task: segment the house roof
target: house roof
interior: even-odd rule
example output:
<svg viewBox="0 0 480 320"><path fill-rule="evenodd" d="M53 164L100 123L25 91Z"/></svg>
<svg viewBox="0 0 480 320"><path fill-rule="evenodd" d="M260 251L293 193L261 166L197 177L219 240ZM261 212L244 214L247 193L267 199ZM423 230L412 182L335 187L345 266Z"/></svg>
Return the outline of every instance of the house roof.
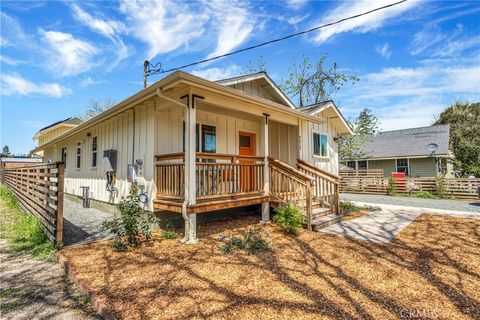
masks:
<svg viewBox="0 0 480 320"><path fill-rule="evenodd" d="M328 100L322 102L297 108L297 110L310 115L315 115L330 108L334 111L336 115L339 119L341 123L344 127L345 129L346 130L340 133L349 135L353 134L353 133L352 129L349 124L343 116L333 101L334 100Z"/></svg>
<svg viewBox="0 0 480 320"><path fill-rule="evenodd" d="M180 83L205 88L231 96L235 96L237 98L255 105L263 107L266 111L273 110L282 114L293 116L312 121L318 123L326 121L306 114L282 104L262 98L250 95L239 90L211 81L190 74L179 70L177 70L149 86L141 90L112 107L90 119L84 122L44 144L39 146L32 151L37 152L57 143L62 140L99 123L105 119L109 118L130 108L135 104L157 95L157 89L168 88Z"/></svg>
<svg viewBox="0 0 480 320"><path fill-rule="evenodd" d="M76 117L70 117L63 120L58 121L53 123L38 130L38 131L33 138L34 139L36 139L40 133L54 128L55 127L59 125L71 125L73 126L82 123L82 120Z"/></svg>
<svg viewBox="0 0 480 320"><path fill-rule="evenodd" d="M260 71L260 72L244 75L229 78L216 81L217 83L229 86L236 84L252 81L258 81L262 84L264 89L275 98L279 102L284 104L292 108L296 107L288 97L279 87L268 75L265 71Z"/></svg>
<svg viewBox="0 0 480 320"><path fill-rule="evenodd" d="M440 125L381 132L373 136L365 143L364 148L367 154L365 158L369 158L414 157L423 156L427 157L433 154L426 149L429 144L436 144L439 148L433 153L436 155L449 155L449 150L450 124Z"/></svg>

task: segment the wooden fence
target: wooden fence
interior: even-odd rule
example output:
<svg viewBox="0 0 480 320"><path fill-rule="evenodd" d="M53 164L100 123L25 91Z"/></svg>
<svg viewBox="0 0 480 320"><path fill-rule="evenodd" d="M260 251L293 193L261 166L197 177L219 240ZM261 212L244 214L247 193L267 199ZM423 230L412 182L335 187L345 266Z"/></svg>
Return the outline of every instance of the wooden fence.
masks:
<svg viewBox="0 0 480 320"><path fill-rule="evenodd" d="M351 193L382 194L387 194L388 182L388 178L384 178L383 169L376 169L374 170L339 170L340 180L340 192ZM459 178L447 178L443 180L443 187L447 196L458 199L471 200L478 200L477 188L480 184L480 178L469 179ZM424 178L416 178L394 179L395 193L404 194L414 194L423 191L427 191L431 193L436 193L439 187L438 182L435 177L428 177Z"/></svg>
<svg viewBox="0 0 480 320"><path fill-rule="evenodd" d="M62 245L63 217L63 207L64 167L64 163L55 163L53 164L44 164L34 165L16 168L4 168L1 173L2 183L12 191L22 208L37 217L44 227L46 234L50 241L58 245Z"/></svg>

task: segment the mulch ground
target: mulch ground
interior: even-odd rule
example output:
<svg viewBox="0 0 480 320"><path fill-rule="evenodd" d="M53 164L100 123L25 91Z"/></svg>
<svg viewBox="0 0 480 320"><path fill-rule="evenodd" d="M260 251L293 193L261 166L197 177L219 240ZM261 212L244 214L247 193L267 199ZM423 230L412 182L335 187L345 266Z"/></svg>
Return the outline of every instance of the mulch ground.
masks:
<svg viewBox="0 0 480 320"><path fill-rule="evenodd" d="M275 225L258 225L258 218L252 217L233 219L222 222L202 224L199 233L200 243L194 246L180 245L177 240L156 239L127 254L115 252L104 242L67 248L61 251L82 279L120 319L316 319L327 318L350 319L395 319L402 318L469 319L480 318L480 220L423 215L407 227L390 244L381 244L304 231L297 237L285 236ZM257 225L268 233L272 251L251 255L239 250L228 256L218 251L222 243L219 239L226 234L239 232L250 225Z"/></svg>
<svg viewBox="0 0 480 320"><path fill-rule="evenodd" d="M364 216L369 214L369 211L365 210L358 210L349 213L343 216L342 217L342 221L348 221Z"/></svg>

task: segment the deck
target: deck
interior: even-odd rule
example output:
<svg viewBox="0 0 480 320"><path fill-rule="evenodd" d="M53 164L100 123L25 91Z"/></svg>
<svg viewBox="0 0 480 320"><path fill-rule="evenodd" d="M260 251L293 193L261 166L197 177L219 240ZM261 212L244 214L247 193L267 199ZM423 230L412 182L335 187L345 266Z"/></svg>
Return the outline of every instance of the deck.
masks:
<svg viewBox="0 0 480 320"><path fill-rule="evenodd" d="M284 203L292 202L301 208L305 214L305 223L310 229L315 221L326 215L338 213L338 177L315 167L298 159L297 168L292 167L276 159L252 156L246 156L212 153L196 153L195 170L195 181L196 199L195 204L187 205L186 210L188 214L201 213L266 203L274 207ZM154 210L159 211L168 211L181 213L184 201L185 187L184 153L172 153L156 156L156 176L157 196L154 202Z"/></svg>

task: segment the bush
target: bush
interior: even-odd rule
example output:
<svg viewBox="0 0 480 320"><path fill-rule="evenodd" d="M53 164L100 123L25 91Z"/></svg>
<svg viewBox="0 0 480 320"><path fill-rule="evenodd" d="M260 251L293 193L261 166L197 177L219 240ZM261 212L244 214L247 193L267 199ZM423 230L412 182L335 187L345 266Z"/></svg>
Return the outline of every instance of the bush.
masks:
<svg viewBox="0 0 480 320"><path fill-rule="evenodd" d="M396 192L395 180L393 178L389 178L388 180L387 191L387 195L394 195Z"/></svg>
<svg viewBox="0 0 480 320"><path fill-rule="evenodd" d="M340 211L340 215L344 215L354 211L358 210L358 207L350 201L340 201L339 205Z"/></svg>
<svg viewBox="0 0 480 320"><path fill-rule="evenodd" d="M436 176L435 192L434 190L435 195L439 197L440 198L449 198L450 196L448 190L447 183L443 174Z"/></svg>
<svg viewBox="0 0 480 320"><path fill-rule="evenodd" d="M130 189L129 195L121 200L117 206L120 212L120 216L114 218L103 223L104 229L108 230L115 235L115 240L112 246L118 250L118 248L132 247L136 247L142 239L149 240L152 234L151 225L158 222L157 218L154 214L143 209L138 203L138 191L136 187L132 186ZM125 245L121 247L120 242Z"/></svg>
<svg viewBox="0 0 480 320"><path fill-rule="evenodd" d="M225 254L230 254L233 250L237 249L241 249L245 250L250 254L255 254L260 251L269 251L270 247L268 243L260 229L256 227L252 227L244 231L242 238L235 236L230 236L225 242L220 249L221 252Z"/></svg>
<svg viewBox="0 0 480 320"><path fill-rule="evenodd" d="M35 216L20 209L18 202L9 189L2 185L0 188L1 210L0 214L1 218L0 225L1 237L9 240L11 244L11 248L15 251L25 251L30 253L34 256L40 258L48 258L52 256L56 249L55 245L50 242L44 231L44 227Z"/></svg>
<svg viewBox="0 0 480 320"><path fill-rule="evenodd" d="M415 194L415 197L419 198L428 199L436 199L437 197L429 192L427 191L423 191L423 190Z"/></svg>
<svg viewBox="0 0 480 320"><path fill-rule="evenodd" d="M273 221L279 224L280 227L287 233L293 235L297 235L299 230L302 226L303 222L303 217L301 209L292 203L288 203L279 207L274 210L276 214L273 218Z"/></svg>
<svg viewBox="0 0 480 320"><path fill-rule="evenodd" d="M166 239L174 239L179 237L180 235L180 234L176 232L176 229L174 225L171 221L168 221L165 225L164 230L161 232L160 237Z"/></svg>

